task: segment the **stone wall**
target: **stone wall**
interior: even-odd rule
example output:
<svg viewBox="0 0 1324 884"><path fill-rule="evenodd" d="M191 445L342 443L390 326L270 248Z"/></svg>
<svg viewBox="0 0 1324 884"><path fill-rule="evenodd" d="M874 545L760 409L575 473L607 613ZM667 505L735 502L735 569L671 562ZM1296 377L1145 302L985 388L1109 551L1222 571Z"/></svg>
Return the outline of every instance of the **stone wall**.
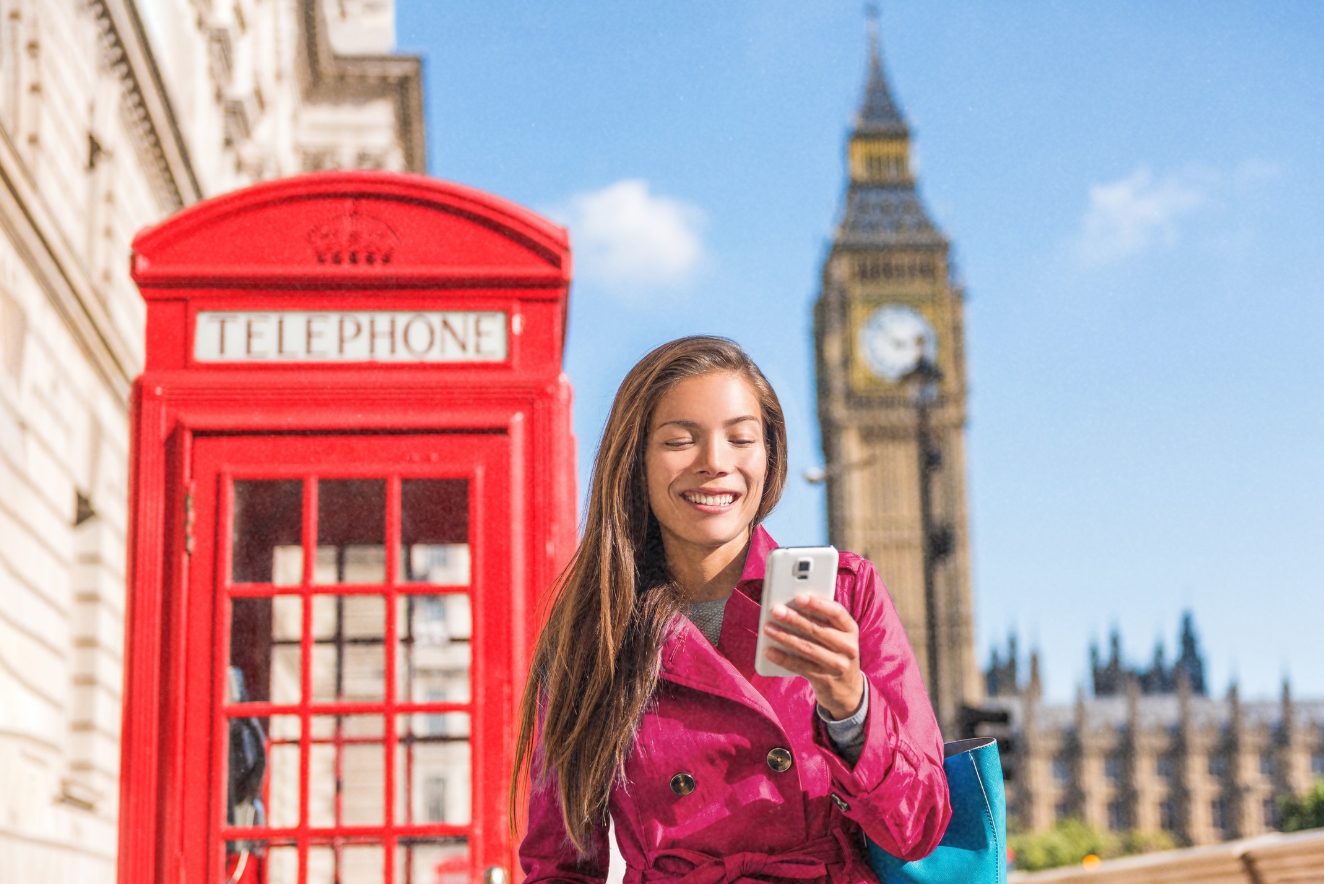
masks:
<svg viewBox="0 0 1324 884"><path fill-rule="evenodd" d="M319 0L0 0L0 466L0 876L6 882L111 882L115 872L128 486L128 391L143 362L143 305L128 275L130 243L135 232L194 201L258 180L327 166L424 170L419 60L389 55L394 5L388 0L328 4L330 19ZM328 33L355 34L359 15L365 27L358 43Z"/></svg>

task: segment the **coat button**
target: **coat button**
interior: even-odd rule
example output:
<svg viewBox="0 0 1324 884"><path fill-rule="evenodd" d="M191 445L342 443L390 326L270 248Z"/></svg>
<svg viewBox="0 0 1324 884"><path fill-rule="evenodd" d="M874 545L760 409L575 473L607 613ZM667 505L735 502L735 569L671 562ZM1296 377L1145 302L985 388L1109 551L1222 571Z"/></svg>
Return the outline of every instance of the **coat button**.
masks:
<svg viewBox="0 0 1324 884"><path fill-rule="evenodd" d="M789 770L792 765L792 756L789 750L779 747L770 750L767 756L767 764L773 771L782 772Z"/></svg>
<svg viewBox="0 0 1324 884"><path fill-rule="evenodd" d="M841 811L845 812L849 811L850 807L848 803L842 799L839 795L832 793L830 797L835 806Z"/></svg>
<svg viewBox="0 0 1324 884"><path fill-rule="evenodd" d="M673 792L679 796L686 796L694 791L696 784L694 779L689 773L677 773L671 778L670 785Z"/></svg>

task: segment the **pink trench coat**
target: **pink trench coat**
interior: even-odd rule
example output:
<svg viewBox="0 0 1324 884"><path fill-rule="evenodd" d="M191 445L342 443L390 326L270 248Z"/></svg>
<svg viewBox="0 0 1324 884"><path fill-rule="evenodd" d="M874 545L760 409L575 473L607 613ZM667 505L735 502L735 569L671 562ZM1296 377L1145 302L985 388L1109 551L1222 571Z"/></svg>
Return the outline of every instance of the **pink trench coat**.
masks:
<svg viewBox="0 0 1324 884"><path fill-rule="evenodd" d="M752 880L878 884L864 857L862 831L891 853L912 860L926 855L940 842L951 814L942 762L942 740L913 652L874 565L854 554L841 552L835 595L860 625L861 665L871 692L862 754L853 768L835 753L816 714L813 693L805 678L764 678L753 671L765 560L776 544L761 527L757 529L742 577L726 608L717 649L686 618L662 649L661 683L654 706L644 715L622 782L615 786L608 801L628 884L711 884ZM544 775L537 757L529 811L529 830L518 851L528 880L598 884L606 878L609 854L607 826L595 829L587 857L581 857L565 835L554 776ZM693 778L688 795L683 780L673 789L678 773Z"/></svg>

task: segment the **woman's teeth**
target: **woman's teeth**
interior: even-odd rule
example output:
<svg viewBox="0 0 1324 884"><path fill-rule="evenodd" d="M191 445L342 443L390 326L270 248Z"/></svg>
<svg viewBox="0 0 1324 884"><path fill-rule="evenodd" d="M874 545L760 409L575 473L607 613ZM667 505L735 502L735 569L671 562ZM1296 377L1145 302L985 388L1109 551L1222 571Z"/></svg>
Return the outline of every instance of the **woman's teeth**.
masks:
<svg viewBox="0 0 1324 884"><path fill-rule="evenodd" d="M686 494L686 499L693 503L709 506L727 506L733 503L735 498L735 494L723 494L711 495L691 492Z"/></svg>

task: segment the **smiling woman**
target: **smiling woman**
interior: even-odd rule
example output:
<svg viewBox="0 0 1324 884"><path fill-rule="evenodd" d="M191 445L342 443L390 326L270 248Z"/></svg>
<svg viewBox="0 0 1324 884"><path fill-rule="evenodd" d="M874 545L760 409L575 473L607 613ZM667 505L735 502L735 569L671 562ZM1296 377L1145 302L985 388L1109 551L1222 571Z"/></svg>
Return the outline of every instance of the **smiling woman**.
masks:
<svg viewBox="0 0 1324 884"><path fill-rule="evenodd" d="M848 552L840 554L834 600L800 595L792 605L777 605L765 632L789 650L769 650L769 659L800 677L763 677L754 670L764 568L774 542L759 525L779 499L786 479L786 434L779 400L761 372L737 344L722 338L690 336L656 348L629 372L617 392L596 459L583 540L558 585L523 701L511 811L519 790L530 786L528 829L519 853L528 881L602 882L608 873L607 821L614 822L627 882L786 880L862 884L877 882L864 859L862 832L894 856L916 860L936 847L950 818L941 740L910 646L873 565Z"/></svg>

